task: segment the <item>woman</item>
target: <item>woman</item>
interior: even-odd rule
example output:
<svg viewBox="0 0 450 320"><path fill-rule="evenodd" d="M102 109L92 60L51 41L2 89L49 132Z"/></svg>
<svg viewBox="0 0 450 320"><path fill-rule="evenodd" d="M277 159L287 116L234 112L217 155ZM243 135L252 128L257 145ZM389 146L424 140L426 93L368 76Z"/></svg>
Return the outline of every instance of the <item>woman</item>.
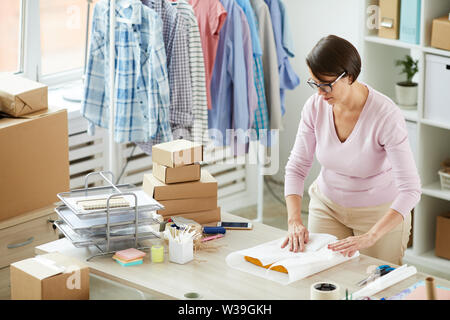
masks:
<svg viewBox="0 0 450 320"><path fill-rule="evenodd" d="M391 99L363 83L357 81L361 68L361 60L356 48L349 42L332 34L321 39L308 55L306 60L311 76L307 83L318 91L308 99L303 108L297 136L286 167L285 182L285 196L288 214L288 235L282 245L295 252L303 251L308 240L309 232L333 234L340 240L328 246L332 250L351 257L358 250L364 254L400 265L409 238L411 223L411 211L418 202L421 194L421 184L410 147L404 118L400 110ZM305 179L313 161L314 152L322 167L320 174L308 190L310 197L308 220L308 229L301 221L301 207Z"/></svg>

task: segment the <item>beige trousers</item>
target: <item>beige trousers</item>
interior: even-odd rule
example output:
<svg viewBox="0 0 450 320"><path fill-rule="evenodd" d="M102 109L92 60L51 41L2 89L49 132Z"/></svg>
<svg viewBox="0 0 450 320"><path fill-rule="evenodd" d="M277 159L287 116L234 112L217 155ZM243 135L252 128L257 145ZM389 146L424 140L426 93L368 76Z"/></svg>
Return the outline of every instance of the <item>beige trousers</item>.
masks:
<svg viewBox="0 0 450 320"><path fill-rule="evenodd" d="M333 202L320 192L316 181L314 181L308 190L310 200L308 218L308 231L311 233L325 233L334 235L339 239L343 239L347 237L360 235L366 233L379 220L388 212L391 202L377 206L367 207L359 207L349 208L341 206ZM401 265L403 256L406 249L409 238L411 226L411 215L408 215L403 222L381 238L372 247L360 250L360 253L366 255L386 261L394 264Z"/></svg>

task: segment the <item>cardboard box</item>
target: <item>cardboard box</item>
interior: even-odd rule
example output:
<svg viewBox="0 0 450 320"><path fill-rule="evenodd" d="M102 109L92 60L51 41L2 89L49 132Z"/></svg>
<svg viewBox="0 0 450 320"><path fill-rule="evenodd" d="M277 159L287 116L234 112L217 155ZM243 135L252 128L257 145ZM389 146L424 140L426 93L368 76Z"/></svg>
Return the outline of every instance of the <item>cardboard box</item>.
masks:
<svg viewBox="0 0 450 320"><path fill-rule="evenodd" d="M199 181L173 184L165 184L153 176L153 174L144 174L143 183L143 190L157 201L166 200L200 198L217 197L218 187L217 180L205 169L201 169L201 178Z"/></svg>
<svg viewBox="0 0 450 320"><path fill-rule="evenodd" d="M157 201L165 207L165 209L157 210L157 213L165 217L170 215L202 211L211 210L217 208L217 196L214 197L202 198L180 199L168 200Z"/></svg>
<svg viewBox="0 0 450 320"><path fill-rule="evenodd" d="M196 181L200 180L201 174L201 166L198 164L193 164L181 167L175 168L168 167L157 163L153 162L153 168L152 170L153 176L160 180L162 182L166 184L185 182Z"/></svg>
<svg viewBox="0 0 450 320"><path fill-rule="evenodd" d="M210 210L187 213L179 214L175 214L165 217L168 218L172 216L179 217L181 217L193 220L202 225L208 224L212 225L211 224L215 226L217 222L221 221L221 211L220 207L217 207L217 208Z"/></svg>
<svg viewBox="0 0 450 320"><path fill-rule="evenodd" d="M439 18L433 19L432 25L431 46L437 48L446 50L450 50L450 21L448 16L444 16Z"/></svg>
<svg viewBox="0 0 450 320"><path fill-rule="evenodd" d="M35 112L40 110L47 109L48 105L48 86L16 75L2 75L0 78L0 111L13 116L17 117Z"/></svg>
<svg viewBox="0 0 450 320"><path fill-rule="evenodd" d="M378 36L380 37L392 39L399 39L400 10L400 0L379 0L379 25Z"/></svg>
<svg viewBox="0 0 450 320"><path fill-rule="evenodd" d="M53 204L58 200L56 194L60 192L69 191L69 178L68 129L67 110L62 110L54 112L47 110L18 119L6 118L0 119L0 208L0 220L5 220L24 213Z"/></svg>
<svg viewBox="0 0 450 320"><path fill-rule="evenodd" d="M446 214L447 215L437 217L436 226L435 252L435 255L446 259L450 259L450 213Z"/></svg>
<svg viewBox="0 0 450 320"><path fill-rule="evenodd" d="M11 300L85 300L89 299L89 268L83 263L77 260L55 252L24 260L11 264L10 268Z"/></svg>
<svg viewBox="0 0 450 320"><path fill-rule="evenodd" d="M168 142L152 146L152 156L153 162L173 168L187 165L203 161L203 145L199 143L195 143L187 140L179 139Z"/></svg>

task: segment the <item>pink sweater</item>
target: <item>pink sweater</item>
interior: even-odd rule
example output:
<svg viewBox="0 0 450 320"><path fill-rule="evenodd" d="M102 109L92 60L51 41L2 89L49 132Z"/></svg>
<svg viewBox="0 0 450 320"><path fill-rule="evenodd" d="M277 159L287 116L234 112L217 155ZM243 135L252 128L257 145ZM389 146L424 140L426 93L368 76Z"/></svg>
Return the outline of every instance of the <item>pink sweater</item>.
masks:
<svg viewBox="0 0 450 320"><path fill-rule="evenodd" d="M420 199L421 191L421 183L409 144L405 121L401 111L392 100L365 84L370 91L365 105L353 130L347 140L342 143L338 138L334 124L332 108L321 96L316 93L308 99L303 108L297 136L286 167L285 182L285 196L292 194L303 196L305 179L312 165L314 154L322 167L317 180L318 186L322 193L337 204L347 207L360 207L375 206L392 202L391 208L405 216L410 213Z"/></svg>

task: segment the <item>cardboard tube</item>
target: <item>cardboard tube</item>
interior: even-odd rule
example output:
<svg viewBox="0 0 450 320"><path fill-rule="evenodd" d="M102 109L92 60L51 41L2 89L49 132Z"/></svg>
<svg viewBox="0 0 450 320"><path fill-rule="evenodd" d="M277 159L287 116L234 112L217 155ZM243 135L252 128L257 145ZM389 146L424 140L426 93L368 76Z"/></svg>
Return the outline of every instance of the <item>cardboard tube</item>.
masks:
<svg viewBox="0 0 450 320"><path fill-rule="evenodd" d="M427 277L425 280L426 288L427 300L435 300L437 299L436 295L436 291L433 277Z"/></svg>

